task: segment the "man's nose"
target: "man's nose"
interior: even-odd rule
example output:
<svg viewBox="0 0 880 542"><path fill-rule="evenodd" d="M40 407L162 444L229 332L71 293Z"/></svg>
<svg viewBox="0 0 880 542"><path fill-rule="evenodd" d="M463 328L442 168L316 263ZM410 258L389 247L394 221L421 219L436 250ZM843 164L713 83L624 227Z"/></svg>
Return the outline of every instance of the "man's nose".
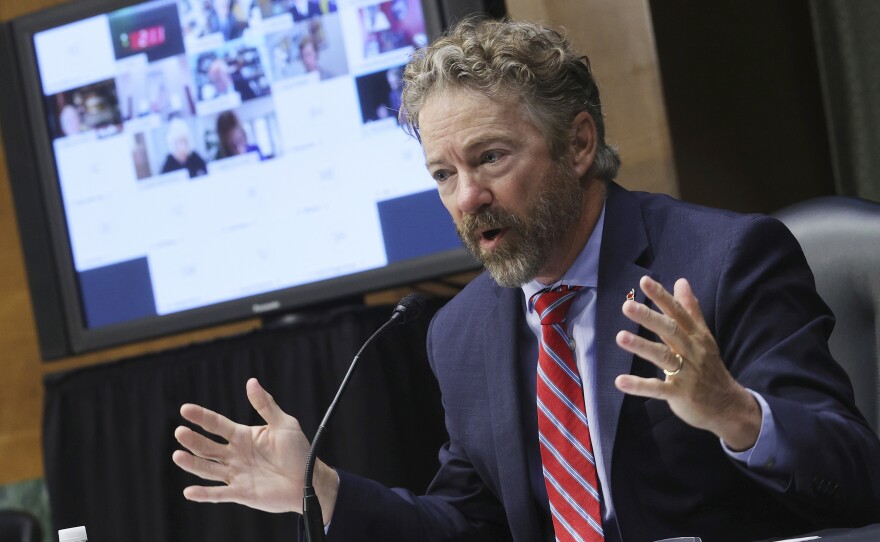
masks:
<svg viewBox="0 0 880 542"><path fill-rule="evenodd" d="M482 208L488 206L492 203L493 197L492 193L488 186L475 175L468 173L459 172L457 200L459 210L464 214L471 214L476 212Z"/></svg>

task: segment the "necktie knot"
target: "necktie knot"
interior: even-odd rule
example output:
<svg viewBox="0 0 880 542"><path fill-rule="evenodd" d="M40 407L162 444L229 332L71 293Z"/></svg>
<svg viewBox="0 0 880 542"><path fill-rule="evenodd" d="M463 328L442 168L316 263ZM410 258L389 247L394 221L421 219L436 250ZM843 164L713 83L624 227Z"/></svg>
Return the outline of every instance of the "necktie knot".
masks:
<svg viewBox="0 0 880 542"><path fill-rule="evenodd" d="M533 296L534 306L539 316L542 325L562 324L565 320L570 306L581 287L577 286L568 286L564 285L551 289L542 290Z"/></svg>

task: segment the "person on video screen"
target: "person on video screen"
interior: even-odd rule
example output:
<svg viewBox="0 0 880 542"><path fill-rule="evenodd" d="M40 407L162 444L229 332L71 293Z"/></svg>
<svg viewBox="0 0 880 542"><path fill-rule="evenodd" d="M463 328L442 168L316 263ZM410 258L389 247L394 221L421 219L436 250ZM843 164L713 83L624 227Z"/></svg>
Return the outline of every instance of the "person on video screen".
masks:
<svg viewBox="0 0 880 542"><path fill-rule="evenodd" d="M316 1L308 0L296 0L291 4L290 12L293 16L294 22L297 22L321 15L320 7Z"/></svg>
<svg viewBox="0 0 880 542"><path fill-rule="evenodd" d="M234 111L225 111L218 116L216 126L219 142L219 146L217 154L218 159L254 152L257 152L262 161L263 156L258 146L248 142L247 135L238 118Z"/></svg>
<svg viewBox="0 0 880 542"><path fill-rule="evenodd" d="M236 0L206 0L206 20L209 33L221 33L226 41L241 37L247 25L237 14L239 8Z"/></svg>
<svg viewBox="0 0 880 542"><path fill-rule="evenodd" d="M216 58L210 64L207 71L208 84L204 91L204 98L212 98L225 95L231 92L237 92L241 100L245 101L256 97L256 93L242 76L238 70L233 71L225 60L221 58Z"/></svg>
<svg viewBox="0 0 880 542"><path fill-rule="evenodd" d="M207 166L204 160L192 148L192 139L189 128L183 120L176 118L170 121L166 135L167 144L169 149L169 153L162 167L161 172L166 173L182 169L187 169L190 178L201 176L207 174Z"/></svg>
<svg viewBox="0 0 880 542"><path fill-rule="evenodd" d="M381 119L391 117L397 119L401 106L402 78L402 68L397 67L387 70L385 74L389 89L385 100L377 106L376 112L377 118Z"/></svg>
<svg viewBox="0 0 880 542"><path fill-rule="evenodd" d="M77 107L71 104L68 104L63 106L59 114L59 123L62 135L64 136L68 136L80 133L82 130L82 121L80 113Z"/></svg>
<svg viewBox="0 0 880 542"><path fill-rule="evenodd" d="M300 58L307 73L318 73L322 80L334 76L320 64L318 48L314 40L311 36L307 35L300 40L299 45Z"/></svg>

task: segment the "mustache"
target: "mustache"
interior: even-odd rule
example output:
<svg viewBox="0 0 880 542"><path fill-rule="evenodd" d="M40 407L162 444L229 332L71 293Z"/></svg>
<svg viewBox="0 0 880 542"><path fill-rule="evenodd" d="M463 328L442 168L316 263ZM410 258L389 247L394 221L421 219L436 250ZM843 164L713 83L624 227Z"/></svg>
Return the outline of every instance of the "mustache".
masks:
<svg viewBox="0 0 880 542"><path fill-rule="evenodd" d="M497 207L488 207L474 214L464 215L457 228L460 236L464 239L473 239L479 236L481 232L491 229L508 228L517 229L522 225L522 221L518 216L511 212Z"/></svg>

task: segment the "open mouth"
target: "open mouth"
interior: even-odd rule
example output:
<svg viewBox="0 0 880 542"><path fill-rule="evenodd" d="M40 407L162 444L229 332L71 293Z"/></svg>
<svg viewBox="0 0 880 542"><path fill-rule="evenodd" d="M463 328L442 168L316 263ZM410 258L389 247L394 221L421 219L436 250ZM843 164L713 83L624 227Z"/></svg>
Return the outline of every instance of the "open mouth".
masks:
<svg viewBox="0 0 880 542"><path fill-rule="evenodd" d="M483 250L491 250L497 247L503 239L508 228L499 227L487 229L481 232L479 238L479 244Z"/></svg>
<svg viewBox="0 0 880 542"><path fill-rule="evenodd" d="M483 240L492 241L499 236L502 230L501 228L495 228L484 231L481 236Z"/></svg>

